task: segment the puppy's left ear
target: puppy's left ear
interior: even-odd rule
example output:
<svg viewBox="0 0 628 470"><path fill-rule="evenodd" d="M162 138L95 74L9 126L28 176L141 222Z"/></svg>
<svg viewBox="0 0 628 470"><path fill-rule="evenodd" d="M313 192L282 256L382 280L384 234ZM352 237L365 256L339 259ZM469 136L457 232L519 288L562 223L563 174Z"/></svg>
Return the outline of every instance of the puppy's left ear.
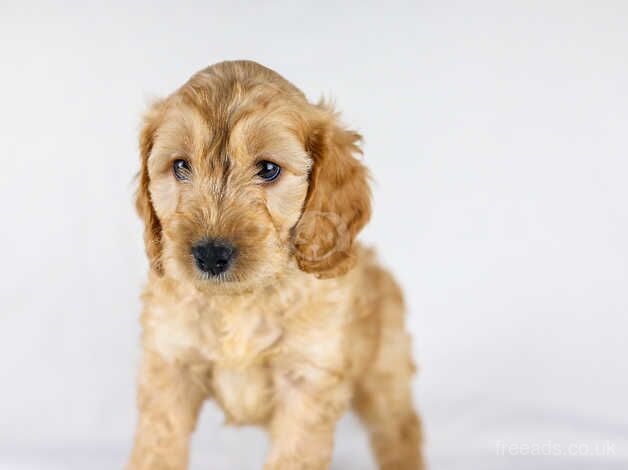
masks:
<svg viewBox="0 0 628 470"><path fill-rule="evenodd" d="M315 116L310 123L309 133L306 138L306 148L313 161L310 176L308 192L301 216L294 229L294 242L296 258L300 268L304 271L316 274L319 278L328 278L344 274L353 266L355 259L354 239L371 217L371 199L367 168L355 157L362 154L359 144L361 136L356 132L343 128L338 121L337 116L327 105L321 103L315 107Z"/></svg>
<svg viewBox="0 0 628 470"><path fill-rule="evenodd" d="M162 228L153 206L149 189L150 179L148 168L148 160L152 150L154 137L160 121L164 105L163 102L154 103L145 115L139 141L140 161L139 185L136 194L136 209L145 226L144 233L145 248L149 263L150 269L159 275L163 275L163 268L161 260L162 245L161 244Z"/></svg>

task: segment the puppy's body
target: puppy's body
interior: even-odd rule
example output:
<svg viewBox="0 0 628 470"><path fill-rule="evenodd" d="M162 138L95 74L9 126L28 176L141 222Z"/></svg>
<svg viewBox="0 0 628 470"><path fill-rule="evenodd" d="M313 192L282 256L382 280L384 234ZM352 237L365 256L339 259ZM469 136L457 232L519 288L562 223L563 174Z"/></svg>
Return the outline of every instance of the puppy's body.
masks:
<svg viewBox="0 0 628 470"><path fill-rule="evenodd" d="M420 425L412 406L410 380L413 370L400 290L390 275L378 265L372 253L352 241L368 217L370 205L365 170L353 156L357 134L339 129L329 111L309 104L298 91L273 72L251 62L221 63L194 77L186 86L153 109L142 135L143 169L137 207L145 218L147 247L152 268L143 298L143 356L139 387L139 424L130 469L184 469L187 465L188 442L203 400L212 398L221 406L229 423L265 425L271 435L272 445L265 469L323 469L329 467L336 421L352 404L367 426L381 469L421 469ZM224 274L210 278L195 271L188 247L204 239L237 240L237 258ZM285 172L275 186L263 185L248 170L260 157L282 161ZM172 158L183 155L190 163L190 175L182 187L165 169ZM221 156L219 163L211 163L211 154ZM219 114L208 106L223 107ZM205 134L222 137L209 140Z"/></svg>

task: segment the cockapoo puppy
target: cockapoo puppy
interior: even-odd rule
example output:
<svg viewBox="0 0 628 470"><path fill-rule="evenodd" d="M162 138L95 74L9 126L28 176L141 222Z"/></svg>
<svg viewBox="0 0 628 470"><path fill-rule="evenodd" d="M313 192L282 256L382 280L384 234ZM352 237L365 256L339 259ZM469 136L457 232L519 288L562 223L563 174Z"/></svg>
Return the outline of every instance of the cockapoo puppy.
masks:
<svg viewBox="0 0 628 470"><path fill-rule="evenodd" d="M369 219L371 211L368 172L358 158L360 135L344 128L326 103L311 104L300 90L273 71L249 60L217 63L201 71L170 96L152 105L145 118L140 138L141 166L136 204L145 225L144 237L151 270L143 297L143 353L139 377L139 418L128 470L177 470L187 468L189 440L204 400L211 397L223 409L228 423L262 425L270 432L271 445L264 468L268 470L326 469L330 466L336 422L352 406L367 428L380 469L422 469L421 425L413 407L410 383L414 370L409 336L404 329L404 307L401 292L393 277L379 265L373 253L353 240Z"/></svg>

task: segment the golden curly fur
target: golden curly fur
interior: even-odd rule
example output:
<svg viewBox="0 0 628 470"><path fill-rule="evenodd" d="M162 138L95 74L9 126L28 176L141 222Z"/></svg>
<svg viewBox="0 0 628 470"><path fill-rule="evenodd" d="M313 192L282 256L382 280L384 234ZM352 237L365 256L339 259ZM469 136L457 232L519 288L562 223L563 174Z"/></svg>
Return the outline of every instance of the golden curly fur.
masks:
<svg viewBox="0 0 628 470"><path fill-rule="evenodd" d="M420 422L413 408L409 381L414 371L409 337L404 328L404 310L401 292L391 275L378 265L373 253L353 241L371 215L367 169L356 157L360 135L341 126L335 113L325 103L311 104L297 88L270 69L249 61L221 62L199 72L172 95L154 104L146 115L140 138L141 166L136 206L145 224L145 244L150 264L149 281L143 296L143 356L139 378L139 417L134 448L127 468L131 470L171 470L187 468L189 438L204 400L211 397L221 406L229 423L262 425L269 431L272 444L264 469L324 469L329 467L336 421L352 406L367 427L381 469L423 469ZM227 240L238 249L234 264L219 276L209 276L196 268L190 251L193 244L207 238ZM277 181L266 183L256 176L259 160L272 160L283 169ZM173 176L172 160L184 158L189 162L189 180L180 182Z"/></svg>

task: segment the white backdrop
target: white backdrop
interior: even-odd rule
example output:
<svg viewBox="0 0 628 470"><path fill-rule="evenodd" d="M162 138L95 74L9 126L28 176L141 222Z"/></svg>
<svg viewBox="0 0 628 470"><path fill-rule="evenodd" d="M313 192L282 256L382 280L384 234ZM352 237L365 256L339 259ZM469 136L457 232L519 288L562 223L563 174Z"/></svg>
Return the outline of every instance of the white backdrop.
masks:
<svg viewBox="0 0 628 470"><path fill-rule="evenodd" d="M416 383L417 402L425 419L432 469L625 469L628 464L628 290L628 59L628 3L621 1L434 1L387 4L378 8L359 2L316 2L188 2L177 6L158 1L102 7L77 2L54 8L33 2L0 6L0 197L3 221L0 236L0 469L121 469L130 444L135 419L134 384L138 354L138 296L146 271L140 224L132 209L133 176L138 167L136 138L140 115L150 97L168 94L199 68L224 59L249 58L274 68L316 100L322 92L335 97L346 121L366 136L365 157L376 178L374 219L362 238L378 246L383 260L396 272L407 293L410 326L421 371ZM193 469L260 469L266 440L258 430L223 428L220 412L207 405L193 447ZM365 440L354 419L348 417L340 426L334 469L373 469ZM553 444L550 456L517 456L528 446Z"/></svg>

